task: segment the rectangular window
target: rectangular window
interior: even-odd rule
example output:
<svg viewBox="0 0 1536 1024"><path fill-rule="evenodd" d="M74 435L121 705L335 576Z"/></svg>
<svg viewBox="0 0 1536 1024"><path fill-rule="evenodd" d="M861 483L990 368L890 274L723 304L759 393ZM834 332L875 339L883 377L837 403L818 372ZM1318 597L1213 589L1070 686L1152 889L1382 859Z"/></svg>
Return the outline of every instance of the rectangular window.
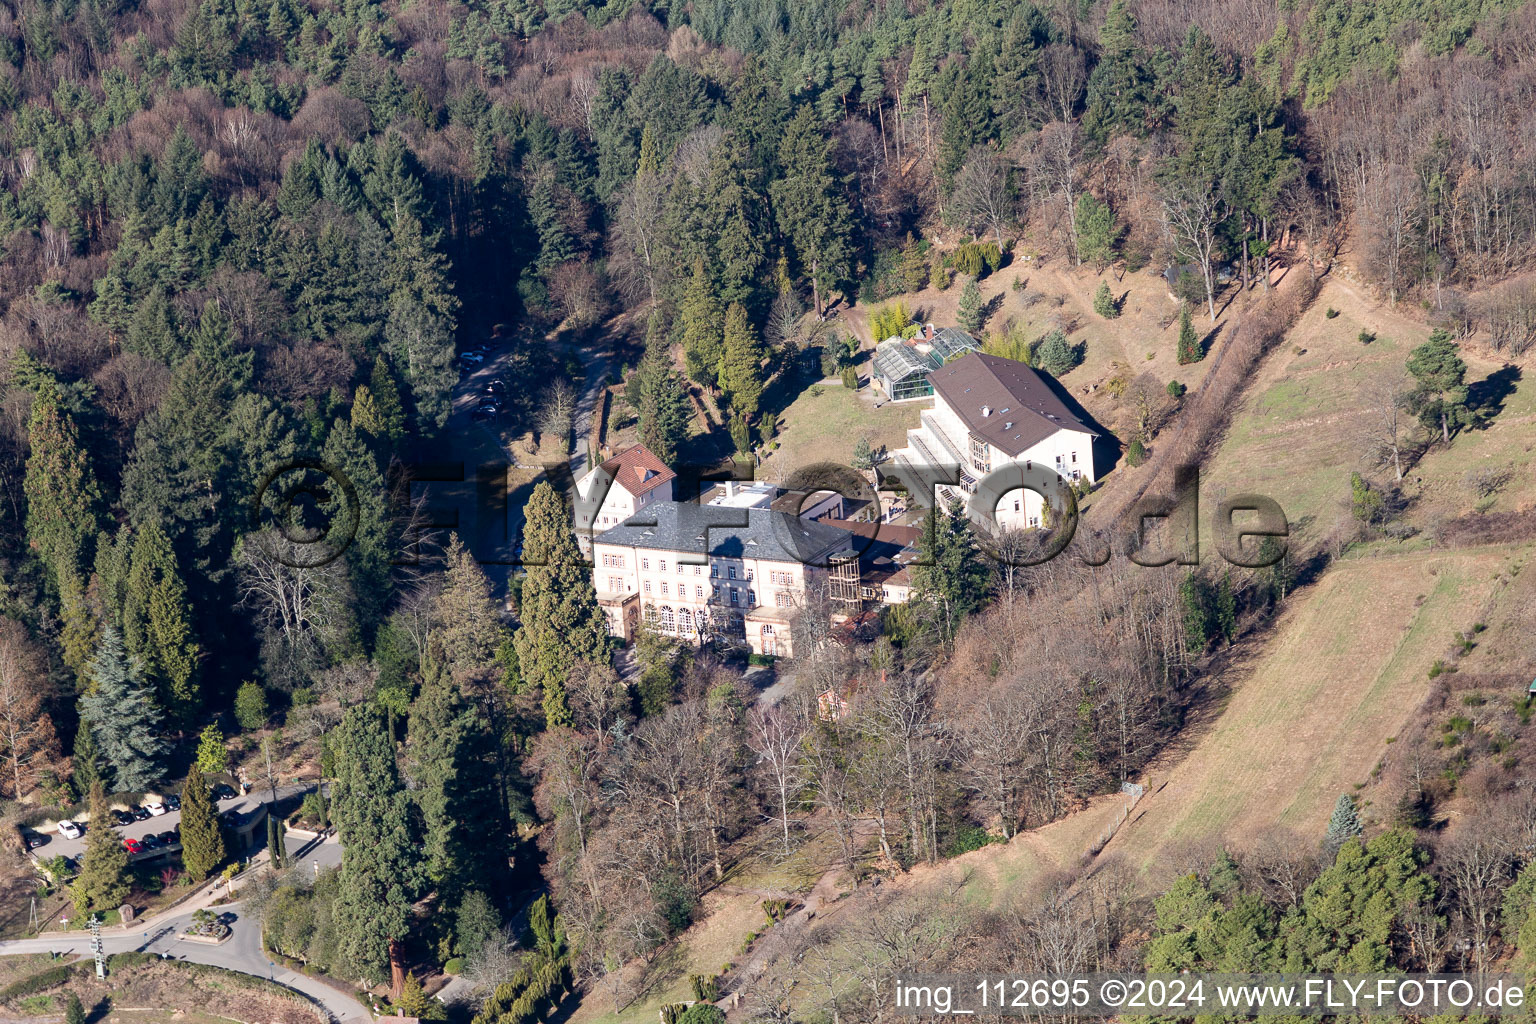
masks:
<svg viewBox="0 0 1536 1024"><path fill-rule="evenodd" d="M728 574L729 578L733 580L737 578L737 570L735 566L729 566L728 569Z"/></svg>
<svg viewBox="0 0 1536 1024"><path fill-rule="evenodd" d="M791 603L790 595L780 592L775 595L775 603L777 607L789 607Z"/></svg>
<svg viewBox="0 0 1536 1024"><path fill-rule="evenodd" d="M701 566L695 564L693 572L695 576L701 575Z"/></svg>
<svg viewBox="0 0 1536 1024"><path fill-rule="evenodd" d="M1077 461L1077 452L1073 451L1071 454L1071 460L1074 465Z"/></svg>
<svg viewBox="0 0 1536 1024"><path fill-rule="evenodd" d="M660 583L660 591L663 597L669 595L668 583L664 581Z"/></svg>
<svg viewBox="0 0 1536 1024"><path fill-rule="evenodd" d="M704 596L704 590L702 586L695 586L696 595L696 599L703 600Z"/></svg>
<svg viewBox="0 0 1536 1024"><path fill-rule="evenodd" d="M738 591L734 588L730 588L730 602L733 606L738 604Z"/></svg>
<svg viewBox="0 0 1536 1024"><path fill-rule="evenodd" d="M641 569L649 571L649 560L643 558L641 561Z"/></svg>
<svg viewBox="0 0 1536 1024"><path fill-rule="evenodd" d="M718 578L719 574L717 565L711 565L710 570L711 568L710 574L712 578Z"/></svg>
<svg viewBox="0 0 1536 1024"><path fill-rule="evenodd" d="M651 584L648 580L643 582L643 591L647 594L651 593Z"/></svg>
<svg viewBox="0 0 1536 1024"><path fill-rule="evenodd" d="M746 591L746 601L749 606L756 604L755 592L750 589Z"/></svg>
<svg viewBox="0 0 1536 1024"><path fill-rule="evenodd" d="M667 564L665 560L659 560L659 572L667 572Z"/></svg>

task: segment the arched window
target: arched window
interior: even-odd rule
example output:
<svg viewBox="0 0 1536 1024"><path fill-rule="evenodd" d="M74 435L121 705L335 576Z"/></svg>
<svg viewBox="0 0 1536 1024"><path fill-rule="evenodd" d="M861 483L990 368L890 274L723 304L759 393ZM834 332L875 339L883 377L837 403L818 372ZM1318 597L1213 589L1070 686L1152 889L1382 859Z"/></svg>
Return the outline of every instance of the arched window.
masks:
<svg viewBox="0 0 1536 1024"><path fill-rule="evenodd" d="M672 608L664 605L661 609L660 619L661 629L668 632L673 631L675 627L674 612Z"/></svg>

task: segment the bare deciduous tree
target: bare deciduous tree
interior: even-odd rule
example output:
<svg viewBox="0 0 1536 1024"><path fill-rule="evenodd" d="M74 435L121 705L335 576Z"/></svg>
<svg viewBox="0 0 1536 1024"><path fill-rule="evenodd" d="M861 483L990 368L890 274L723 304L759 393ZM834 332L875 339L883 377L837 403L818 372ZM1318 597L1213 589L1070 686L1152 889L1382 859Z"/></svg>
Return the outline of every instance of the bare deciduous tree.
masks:
<svg viewBox="0 0 1536 1024"><path fill-rule="evenodd" d="M764 815L780 827L783 854L786 858L792 853L790 808L792 800L806 785L807 770L804 760L804 744L811 724L796 709L781 704L773 706L755 706L749 714L746 741L749 748L757 757L758 774L778 812Z"/></svg>
<svg viewBox="0 0 1536 1024"><path fill-rule="evenodd" d="M12 796L19 800L24 796L41 770L55 752L56 738L50 717L42 711L47 687L46 661L40 650L30 639L21 623L8 618L0 621L0 757L4 758L12 784Z"/></svg>
<svg viewBox="0 0 1536 1024"><path fill-rule="evenodd" d="M1003 229L1013 218L1013 196L1009 179L1010 167L1006 158L994 150L980 147L973 150L955 177L946 210L954 221L972 231L991 230L1000 248L1003 244Z"/></svg>

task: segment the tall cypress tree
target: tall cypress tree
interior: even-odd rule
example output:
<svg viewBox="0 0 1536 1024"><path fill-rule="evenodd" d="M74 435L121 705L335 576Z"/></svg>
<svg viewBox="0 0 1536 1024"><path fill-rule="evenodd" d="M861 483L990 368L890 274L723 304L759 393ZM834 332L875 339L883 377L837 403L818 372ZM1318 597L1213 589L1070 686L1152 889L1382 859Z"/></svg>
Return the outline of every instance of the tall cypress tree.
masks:
<svg viewBox="0 0 1536 1024"><path fill-rule="evenodd" d="M522 589L521 624L513 640L523 680L542 689L545 716L549 726L570 725L571 715L565 694L565 679L575 661L607 662L609 646L606 621L597 603L591 576L578 553L566 507L559 493L546 480L535 488L526 507L525 550L528 558L527 575Z"/></svg>
<svg viewBox="0 0 1536 1024"><path fill-rule="evenodd" d="M71 417L61 407L59 391L51 381L45 381L35 396L29 424L30 454L27 461L24 489L28 503L26 531L56 585L61 576L78 574L91 557L90 550L98 529L97 512L101 496L90 462Z"/></svg>
<svg viewBox="0 0 1536 1024"><path fill-rule="evenodd" d="M206 782L201 771L194 770L189 775L183 790L180 829L183 866L194 881L200 881L210 875L226 857L224 840Z"/></svg>
<svg viewBox="0 0 1536 1024"><path fill-rule="evenodd" d="M1181 308L1179 332L1177 346L1177 359L1180 364L1188 364L1200 361L1203 357L1203 350L1192 324L1189 303L1184 303Z"/></svg>
<svg viewBox="0 0 1536 1024"><path fill-rule="evenodd" d="M679 309L685 364L689 377L705 387L714 388L719 384L719 366L723 343L720 309L712 281L701 256L694 263Z"/></svg>
<svg viewBox="0 0 1536 1024"><path fill-rule="evenodd" d="M98 780L91 788L89 801L90 817L81 869L71 888L71 894L78 912L117 908L129 893L128 854L107 820L109 812L104 786Z"/></svg>
<svg viewBox="0 0 1536 1024"><path fill-rule="evenodd" d="M723 353L721 363L720 384L729 397L734 412L748 420L755 416L764 389L763 366L764 351L756 332L749 321L744 307L733 303L726 312Z"/></svg>
<svg viewBox="0 0 1536 1024"><path fill-rule="evenodd" d="M169 747L159 733L161 715L148 687L143 683L139 663L127 655L120 632L109 626L103 633L97 654L87 668L94 689L80 700L82 718L89 722L105 764L111 768L118 791L143 791L162 776L161 762Z"/></svg>
<svg viewBox="0 0 1536 1024"><path fill-rule="evenodd" d="M352 707L334 734L333 812L341 841L348 851L342 865L334 913L342 956L359 974L375 984L389 973L391 945L408 937L412 906L420 891L419 839L413 826L410 802L398 774L393 746L380 713L371 706Z"/></svg>
<svg viewBox="0 0 1536 1024"><path fill-rule="evenodd" d="M194 720L202 703L198 679L201 650L192 627L192 614L177 562L168 538L157 522L149 521L134 539L122 614L124 644L130 656L139 658L147 681L157 690L159 702L172 719L184 724Z"/></svg>
<svg viewBox="0 0 1536 1024"><path fill-rule="evenodd" d="M473 888L493 888L497 884L493 874L502 845L498 816L485 813L498 803L494 774L492 743L486 724L451 682L441 677L425 683L411 708L409 735L416 787L412 792L424 820L423 852L427 877L445 898ZM488 836L482 828L467 830L461 823L472 815L498 832ZM499 865L505 869L504 854Z"/></svg>

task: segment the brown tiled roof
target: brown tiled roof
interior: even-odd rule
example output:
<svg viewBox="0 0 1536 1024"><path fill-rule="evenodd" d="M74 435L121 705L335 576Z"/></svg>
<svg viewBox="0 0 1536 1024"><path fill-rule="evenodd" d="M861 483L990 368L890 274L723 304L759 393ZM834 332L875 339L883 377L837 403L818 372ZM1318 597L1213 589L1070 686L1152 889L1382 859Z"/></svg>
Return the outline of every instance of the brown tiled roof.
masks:
<svg viewBox="0 0 1536 1024"><path fill-rule="evenodd" d="M675 473L643 445L637 444L615 455L602 464L602 468L612 476L615 484L623 486L625 490L638 497L675 478Z"/></svg>
<svg viewBox="0 0 1536 1024"><path fill-rule="evenodd" d="M927 379L972 432L1013 458L1062 429L1077 430L1097 436L1097 432L1081 421L1065 404L1036 371L1020 362L974 351L932 372Z"/></svg>

